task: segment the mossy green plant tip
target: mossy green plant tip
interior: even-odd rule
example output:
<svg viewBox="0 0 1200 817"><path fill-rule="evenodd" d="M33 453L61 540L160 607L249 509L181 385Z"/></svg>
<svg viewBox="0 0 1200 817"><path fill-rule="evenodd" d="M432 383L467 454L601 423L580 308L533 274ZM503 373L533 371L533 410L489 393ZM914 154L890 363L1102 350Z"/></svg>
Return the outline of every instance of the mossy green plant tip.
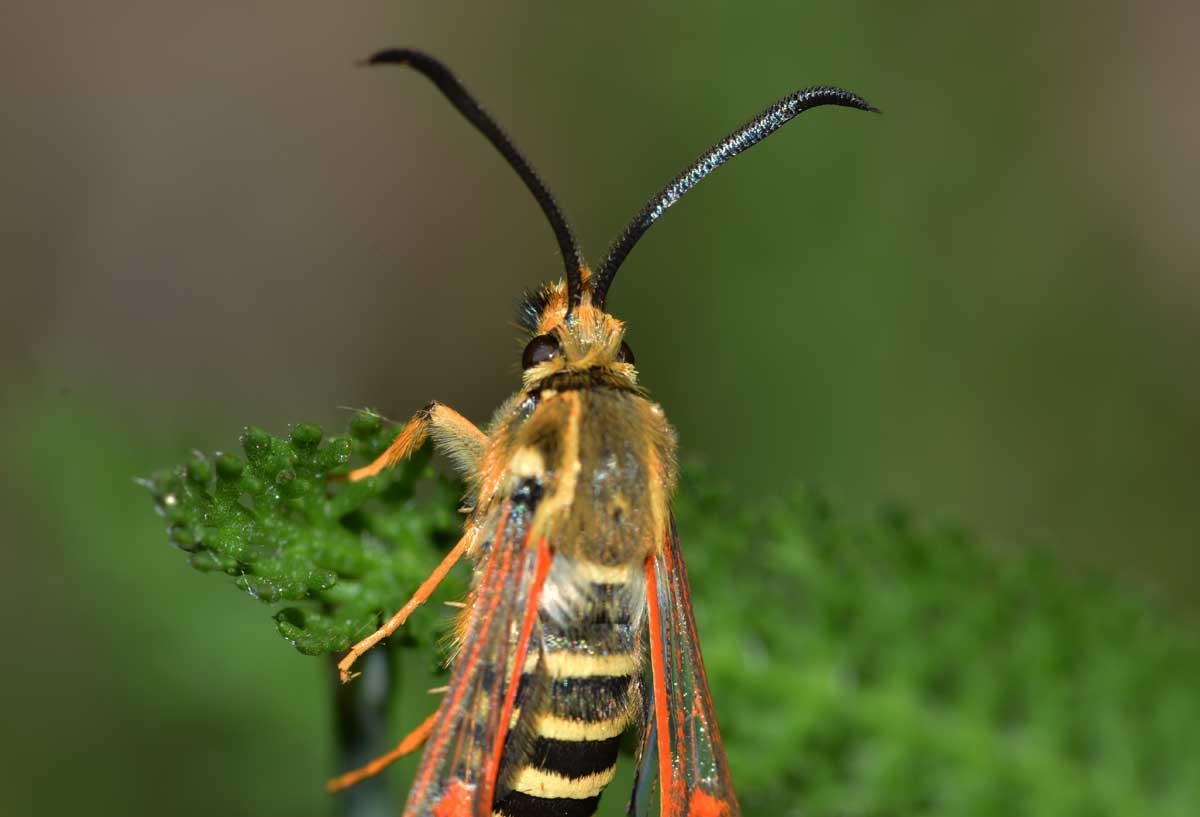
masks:
<svg viewBox="0 0 1200 817"><path fill-rule="evenodd" d="M281 438L257 427L247 427L240 437L242 456L229 452L194 453L182 466L157 472L144 481L167 524L168 541L186 554L189 565L201 572L228 575L238 589L276 608L276 629L304 655L341 652L373 630L383 618L399 607L455 540L461 523L457 510L462 486L435 473L425 453L370 479L352 483L330 478L345 471L356 457L368 462L385 448L397 431L371 411L355 413L347 434L327 437L319 426L302 422ZM399 638L408 643L435 644L441 622L435 617L417 617ZM446 592L463 593L462 578L451 577Z"/></svg>

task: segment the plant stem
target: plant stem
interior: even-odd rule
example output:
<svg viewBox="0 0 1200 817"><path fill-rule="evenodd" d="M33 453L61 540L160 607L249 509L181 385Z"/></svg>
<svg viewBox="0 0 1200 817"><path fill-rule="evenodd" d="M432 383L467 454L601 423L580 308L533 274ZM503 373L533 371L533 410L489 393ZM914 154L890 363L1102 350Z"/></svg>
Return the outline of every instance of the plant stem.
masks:
<svg viewBox="0 0 1200 817"><path fill-rule="evenodd" d="M334 688L335 726L339 772L360 767L390 749L387 744L388 712L394 684L388 646L384 641L360 658L356 668L362 674L347 685L340 683L336 666L340 656L332 656L331 677ZM393 805L385 776L379 775L364 780L336 795L340 816L345 817L393 817L397 812Z"/></svg>

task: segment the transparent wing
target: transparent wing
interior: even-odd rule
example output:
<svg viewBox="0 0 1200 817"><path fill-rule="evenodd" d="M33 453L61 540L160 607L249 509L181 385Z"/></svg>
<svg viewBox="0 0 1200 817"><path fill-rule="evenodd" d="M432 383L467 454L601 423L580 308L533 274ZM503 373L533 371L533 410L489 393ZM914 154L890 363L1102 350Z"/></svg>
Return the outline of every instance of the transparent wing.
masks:
<svg viewBox="0 0 1200 817"><path fill-rule="evenodd" d="M651 753L650 740L657 751L662 817L741 817L718 729L699 646L686 570L683 562L674 518L663 550L648 563L646 573L650 598L649 615L653 702L652 707L653 738L650 717L643 728L643 736L638 769Z"/></svg>
<svg viewBox="0 0 1200 817"><path fill-rule="evenodd" d="M470 615L449 683L403 812L404 817L489 817L499 771L500 759L517 699L520 676L529 654L540 594L552 558L545 542L531 543L527 530L531 516L526 508L509 504L502 512L491 546L482 562L479 582L473 592Z"/></svg>
<svg viewBox="0 0 1200 817"><path fill-rule="evenodd" d="M636 764L633 789L626 811L627 817L648 817L650 810L658 771L657 730L654 718L654 694L646 695L643 687L643 713L639 724L640 732L638 746L636 752Z"/></svg>

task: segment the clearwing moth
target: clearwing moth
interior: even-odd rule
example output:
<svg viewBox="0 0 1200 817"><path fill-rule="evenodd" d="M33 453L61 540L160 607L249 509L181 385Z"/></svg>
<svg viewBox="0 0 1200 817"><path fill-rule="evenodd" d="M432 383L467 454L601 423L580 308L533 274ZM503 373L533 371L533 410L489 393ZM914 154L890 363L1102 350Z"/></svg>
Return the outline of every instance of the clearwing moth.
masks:
<svg viewBox="0 0 1200 817"><path fill-rule="evenodd" d="M622 322L606 312L605 299L618 269L641 236L681 196L723 163L767 137L804 110L825 104L875 111L862 98L838 88L815 87L789 94L716 144L648 201L613 243L597 273L591 272L555 198L522 154L443 63L420 51L392 48L371 56L368 65L405 65L425 76L496 148L529 189L551 225L564 263L563 278L526 295L519 318L529 337L523 353L522 389L502 404L485 432L446 405L434 402L417 412L380 457L343 478L361 480L403 460L430 438L467 480L467 520L462 538L408 603L379 630L353 647L339 665L344 682L358 657L403 624L463 554L474 563L472 590L459 615L451 677L438 710L387 756L329 782L334 791L376 772L396 757L426 745L403 812L406 817L583 817L594 814L601 794L614 775L620 736L630 726L638 729L637 777L628 813L645 815L657 785L661 817L736 817L740 815L701 657L687 578L670 504L676 481L676 437L662 410L641 388Z"/></svg>

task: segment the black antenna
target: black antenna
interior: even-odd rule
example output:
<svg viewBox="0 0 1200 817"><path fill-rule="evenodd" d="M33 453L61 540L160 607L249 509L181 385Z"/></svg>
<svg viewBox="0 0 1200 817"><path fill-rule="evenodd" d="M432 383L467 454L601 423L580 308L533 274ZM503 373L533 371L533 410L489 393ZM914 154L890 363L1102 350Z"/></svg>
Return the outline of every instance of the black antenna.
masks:
<svg viewBox="0 0 1200 817"><path fill-rule="evenodd" d="M484 135L506 160L534 196L547 218L558 242L564 265L568 291L568 315L579 304L582 294L582 269L584 265L582 254L562 211L544 182L498 124L479 104L445 65L434 57L419 51L408 49L388 49L375 54L366 61L367 65L390 64L406 65L418 71L432 81L455 108Z"/></svg>
<svg viewBox="0 0 1200 817"><path fill-rule="evenodd" d="M793 93L773 105L708 150L649 201L631 221L610 248L607 256L593 280L591 302L598 308L603 308L608 290L618 269L638 240L663 213L689 190L722 164L761 141L805 110L824 105L837 105L875 112L879 111L853 93L833 87L814 87Z"/></svg>

